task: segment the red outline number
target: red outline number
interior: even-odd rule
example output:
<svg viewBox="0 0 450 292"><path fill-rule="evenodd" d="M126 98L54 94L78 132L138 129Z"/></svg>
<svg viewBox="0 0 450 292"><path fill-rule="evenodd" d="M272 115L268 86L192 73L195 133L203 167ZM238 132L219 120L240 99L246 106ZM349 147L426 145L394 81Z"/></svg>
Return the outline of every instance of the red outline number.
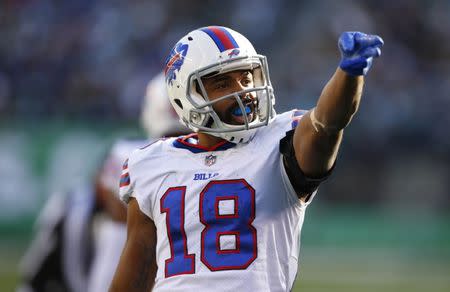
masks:
<svg viewBox="0 0 450 292"><path fill-rule="evenodd" d="M257 231L252 224L255 218L255 191L244 178L235 180L223 180L211 181L203 188L199 198L199 213L200 221L205 227L201 233L201 262L212 271L232 270L245 269L257 258ZM187 241L184 225L185 200L186 186L169 188L162 197L160 201L161 213L166 213L166 224L171 256L165 263L165 278L183 274L195 274L195 254L188 254ZM235 243L233 249L221 247L221 236L234 236ZM220 201L233 201L232 213L228 209L228 213L220 214Z"/></svg>

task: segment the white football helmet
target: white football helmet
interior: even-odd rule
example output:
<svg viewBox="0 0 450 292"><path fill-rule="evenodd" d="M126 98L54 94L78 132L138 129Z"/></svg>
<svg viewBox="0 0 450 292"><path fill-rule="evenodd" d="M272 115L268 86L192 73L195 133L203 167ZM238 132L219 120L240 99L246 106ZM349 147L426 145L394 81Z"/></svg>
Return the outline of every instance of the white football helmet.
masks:
<svg viewBox="0 0 450 292"><path fill-rule="evenodd" d="M165 78L170 100L181 120L191 129L196 132L201 131L227 140L236 143L246 143L254 136L256 128L267 125L275 116L274 106L275 102L266 57L257 53L249 40L239 33L226 27L214 26L209 26L192 31L185 36L175 45L166 61ZM202 77L222 74L236 70L251 70L253 75L254 88L247 89L229 94L211 101L202 82ZM247 115L243 114L245 122L241 125L232 125L221 120L213 108L214 103L228 98L235 99L242 113L247 111L240 97L250 92L254 92L257 98L257 105L255 111L256 117L249 121Z"/></svg>
<svg viewBox="0 0 450 292"><path fill-rule="evenodd" d="M158 138L171 135L177 135L190 132L190 130L181 123L179 118L169 100L165 83L164 73L162 72L149 81L143 103L140 121L141 119L141 125L146 132L149 138Z"/></svg>

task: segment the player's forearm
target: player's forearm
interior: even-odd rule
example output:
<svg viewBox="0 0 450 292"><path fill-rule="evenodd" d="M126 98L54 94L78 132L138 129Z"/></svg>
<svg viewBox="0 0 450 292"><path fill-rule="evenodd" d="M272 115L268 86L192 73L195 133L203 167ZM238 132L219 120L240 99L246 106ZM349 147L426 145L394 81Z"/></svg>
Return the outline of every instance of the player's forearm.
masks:
<svg viewBox="0 0 450 292"><path fill-rule="evenodd" d="M318 101L317 105L311 118L313 123L317 123L315 128L320 127L327 133L333 134L338 132L346 127L350 122L357 110L360 102L364 81L364 76L351 76L339 68L338 68L331 79L324 88Z"/></svg>
<svg viewBox="0 0 450 292"><path fill-rule="evenodd" d="M371 66L374 58L380 57L383 41L379 36L366 34L359 32L344 32L340 37L338 43L342 58L338 68L333 76L324 88L315 108L304 117L295 130L293 144L298 165L306 176L317 178L325 175L332 167L336 158L342 138L343 130L350 122L358 108L361 97L364 82L364 78Z"/></svg>
<svg viewBox="0 0 450 292"><path fill-rule="evenodd" d="M134 291L150 291L153 287L156 274L156 269L154 247L143 244L140 248L127 246L125 248L110 287L109 292ZM143 252L136 252L139 250Z"/></svg>
<svg viewBox="0 0 450 292"><path fill-rule="evenodd" d="M364 81L362 76L351 76L338 68L335 73L323 90L315 109L309 112L297 128L294 135L294 147L297 161L304 174L310 177L317 178L326 175L333 165L335 161L343 135L343 130L357 110L361 97L361 93Z"/></svg>

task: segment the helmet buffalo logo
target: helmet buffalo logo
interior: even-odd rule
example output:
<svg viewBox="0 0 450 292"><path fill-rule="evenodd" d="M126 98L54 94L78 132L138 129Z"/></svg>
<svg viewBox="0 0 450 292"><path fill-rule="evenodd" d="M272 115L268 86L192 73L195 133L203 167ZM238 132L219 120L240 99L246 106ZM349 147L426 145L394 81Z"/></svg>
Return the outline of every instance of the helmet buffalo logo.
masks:
<svg viewBox="0 0 450 292"><path fill-rule="evenodd" d="M173 80L177 78L176 74L180 69L184 62L184 59L187 53L188 49L188 44L186 44L178 43L172 50L169 56L166 60L165 73L166 78L166 82L171 85L172 85Z"/></svg>
<svg viewBox="0 0 450 292"><path fill-rule="evenodd" d="M228 53L229 58L231 58L235 56L238 56L240 52L240 50L238 49L234 49Z"/></svg>

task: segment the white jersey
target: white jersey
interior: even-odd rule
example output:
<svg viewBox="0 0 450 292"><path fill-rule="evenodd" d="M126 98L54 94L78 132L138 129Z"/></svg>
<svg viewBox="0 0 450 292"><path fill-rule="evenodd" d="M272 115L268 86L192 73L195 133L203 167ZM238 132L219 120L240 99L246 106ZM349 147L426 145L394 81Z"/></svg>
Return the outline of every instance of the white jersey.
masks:
<svg viewBox="0 0 450 292"><path fill-rule="evenodd" d="M157 244L156 257L158 268L153 291L291 291L297 272L300 247L300 234L307 204L299 200L284 170L279 149L279 142L298 122L303 112L294 110L277 116L269 125L258 129L254 138L247 144L234 144L225 142L211 149L206 149L190 144L187 138L172 138L159 141L133 153L125 164L121 181L121 198L127 202L131 196L136 198L141 211L153 220L157 228Z"/></svg>

